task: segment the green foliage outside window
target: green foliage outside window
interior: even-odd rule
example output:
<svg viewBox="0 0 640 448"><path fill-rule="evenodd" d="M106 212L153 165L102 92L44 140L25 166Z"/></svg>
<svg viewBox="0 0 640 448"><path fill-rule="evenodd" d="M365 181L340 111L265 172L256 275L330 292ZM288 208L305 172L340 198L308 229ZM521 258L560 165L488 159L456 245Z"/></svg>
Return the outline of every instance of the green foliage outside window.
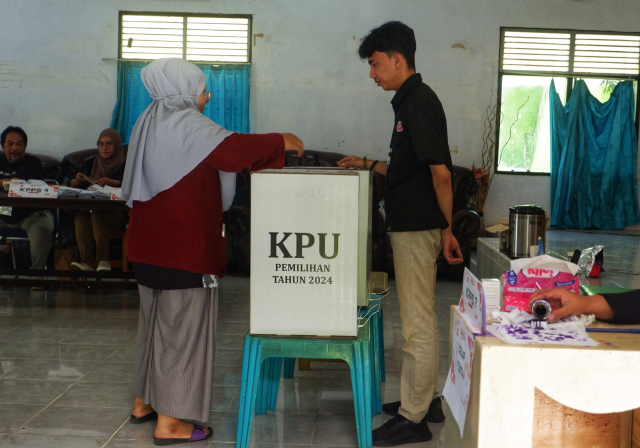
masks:
<svg viewBox="0 0 640 448"><path fill-rule="evenodd" d="M549 91L539 86L522 85L503 89L501 113L503 117L500 129L500 146L501 150L499 164L500 169L509 169L517 171L530 171L533 161L541 123L541 116L540 109L542 104L546 103L543 99L543 94Z"/></svg>

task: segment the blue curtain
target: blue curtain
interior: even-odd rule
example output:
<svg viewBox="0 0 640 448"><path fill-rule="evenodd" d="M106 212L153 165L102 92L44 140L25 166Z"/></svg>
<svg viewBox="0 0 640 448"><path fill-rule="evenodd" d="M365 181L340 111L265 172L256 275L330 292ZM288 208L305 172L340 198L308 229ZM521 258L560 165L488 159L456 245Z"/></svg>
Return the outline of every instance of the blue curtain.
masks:
<svg viewBox="0 0 640 448"><path fill-rule="evenodd" d="M217 123L229 130L244 133L250 133L250 111L249 107L250 89L250 65L223 65L213 66L209 64L197 64L207 78L207 89L214 92L210 102L206 105L203 113ZM123 143L128 143L132 129L139 116L151 102L149 95L141 80L141 70L148 63L131 61L118 61L118 98L114 108L111 126L120 133Z"/></svg>
<svg viewBox="0 0 640 448"><path fill-rule="evenodd" d="M151 99L141 79L141 71L143 67L147 65L147 62L127 61L118 61L117 100L113 111L111 127L119 132L123 143L128 143L132 129L139 116L146 108L151 103Z"/></svg>
<svg viewBox="0 0 640 448"><path fill-rule="evenodd" d="M207 78L207 89L213 91L213 96L202 112L215 122L228 130L243 133L250 133L250 65L223 65L213 66L209 64L204 65L196 64L203 72Z"/></svg>
<svg viewBox="0 0 640 448"><path fill-rule="evenodd" d="M562 229L617 229L640 223L638 203L636 174L637 156L637 139L634 121L635 116L633 82L627 81L618 83L608 101L603 104L590 94L584 81L577 80L567 104L563 106L552 81L550 92L551 138L551 227Z"/></svg>

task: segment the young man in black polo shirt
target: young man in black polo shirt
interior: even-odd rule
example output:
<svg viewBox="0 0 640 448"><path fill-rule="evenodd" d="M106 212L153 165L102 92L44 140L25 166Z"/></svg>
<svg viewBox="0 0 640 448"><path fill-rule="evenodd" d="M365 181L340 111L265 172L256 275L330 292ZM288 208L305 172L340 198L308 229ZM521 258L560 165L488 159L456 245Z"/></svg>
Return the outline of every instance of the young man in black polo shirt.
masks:
<svg viewBox="0 0 640 448"><path fill-rule="evenodd" d="M436 275L436 259L441 250L449 264L458 264L463 261L459 246L451 231L452 195L451 180L452 164L448 144L445 114L439 99L415 71L415 55L416 43L413 30L400 22L389 22L369 32L359 47L359 56L369 61L371 78L386 91L397 91L391 103L395 114L394 126L387 164L351 156L340 161L339 166L372 169L386 176L385 203L386 223L392 246L404 345L401 381L401 402L383 404L383 412L395 416L373 432L373 444L377 446L390 446L428 441L433 437L426 422L443 422L444 418L437 390L438 362L438 337L434 294Z"/></svg>

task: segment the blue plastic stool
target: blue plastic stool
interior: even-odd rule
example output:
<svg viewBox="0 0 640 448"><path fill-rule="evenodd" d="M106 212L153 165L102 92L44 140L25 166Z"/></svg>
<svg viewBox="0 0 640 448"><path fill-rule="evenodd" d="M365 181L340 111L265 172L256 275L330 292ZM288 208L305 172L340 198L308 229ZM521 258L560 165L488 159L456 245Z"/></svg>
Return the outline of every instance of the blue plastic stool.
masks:
<svg viewBox="0 0 640 448"><path fill-rule="evenodd" d="M375 364L379 369L379 376L378 380L382 382L386 382L384 347L383 313L381 305L382 295L376 294L372 296L368 309L358 309L358 317L363 317L373 306L379 306L378 312L371 316L371 328L373 339L374 350L376 354L375 360ZM291 378L294 376L295 364L295 359L284 358L284 367L283 378ZM374 414L381 411L381 409L373 410Z"/></svg>
<svg viewBox="0 0 640 448"><path fill-rule="evenodd" d="M254 414L264 413L268 407L275 407L278 391L283 358L342 359L350 365L358 441L360 448L370 448L372 444L372 399L375 394L376 385L373 379L376 369L374 365L373 341L369 322L359 329L357 339L337 338L302 338L253 336L248 333L245 337L236 448L248 448ZM377 382L377 397L380 397L380 383Z"/></svg>

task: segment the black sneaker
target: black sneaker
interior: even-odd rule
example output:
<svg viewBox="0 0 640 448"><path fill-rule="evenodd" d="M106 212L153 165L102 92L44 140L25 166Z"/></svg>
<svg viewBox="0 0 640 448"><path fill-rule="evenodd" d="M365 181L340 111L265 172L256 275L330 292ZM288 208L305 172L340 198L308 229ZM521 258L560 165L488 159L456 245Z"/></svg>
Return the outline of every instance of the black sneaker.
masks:
<svg viewBox="0 0 640 448"><path fill-rule="evenodd" d="M425 417L426 421L433 423L441 423L445 421L445 417L442 408L442 398L441 396L432 400L429 407L428 411ZM388 403L382 405L382 410L385 414L393 416L397 415L400 407L400 401L396 402Z"/></svg>
<svg viewBox="0 0 640 448"><path fill-rule="evenodd" d="M432 434L429 429L427 423L424 419L418 423L411 422L401 415L396 415L381 426L373 431L372 436L372 442L374 446L381 446L386 447L414 443L419 443L431 440Z"/></svg>

